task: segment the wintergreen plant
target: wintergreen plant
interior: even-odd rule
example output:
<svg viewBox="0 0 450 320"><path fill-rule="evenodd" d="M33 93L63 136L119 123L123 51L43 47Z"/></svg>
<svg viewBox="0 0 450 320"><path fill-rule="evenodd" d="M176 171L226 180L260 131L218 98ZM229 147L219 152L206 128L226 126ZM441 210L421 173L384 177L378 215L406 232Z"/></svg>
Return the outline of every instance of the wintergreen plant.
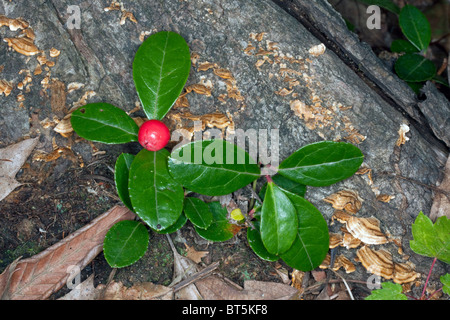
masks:
<svg viewBox="0 0 450 320"><path fill-rule="evenodd" d="M321 213L304 197L307 186L327 186L348 178L354 174L363 162L363 155L357 147L345 142L322 141L304 146L282 161L277 169L278 174L271 176L262 176L261 166L244 150L229 141L215 139L190 142L170 151L164 148L158 151L141 150L137 155L122 153L115 163L115 182L119 199L140 218L135 221L122 221L113 226L107 234L104 243L104 254L107 261L112 267L123 267L133 264L145 254L149 244L149 229L159 233L171 233L180 229L189 220L201 237L211 241L225 241L231 239L241 228L246 228L249 245L260 258L271 261L282 259L291 267L301 270L313 270L323 261L328 251L329 237L327 224ZM133 76L139 98L147 118L160 120L165 116L179 96L187 80L190 69L190 57L188 45L179 34L163 31L150 36L137 51L133 65ZM110 144L128 143L138 141L139 126L121 109L106 103L92 103L84 106L72 113L71 122L76 133L85 139ZM216 201L207 203L192 195L222 196L232 193L260 179L268 180L261 193L262 204L252 209L245 223L230 220L228 210Z"/></svg>
<svg viewBox="0 0 450 320"><path fill-rule="evenodd" d="M392 0L358 0L361 2L371 5L377 5L386 9L397 15L399 20L399 25L405 38L394 40L391 44L391 51L402 54L395 63L395 71L400 78L406 81L411 88L417 93L426 81L433 80L441 84L448 86L447 80L437 75L437 71L434 63L425 57L426 52L429 47L431 40L431 29L429 21L423 13L414 6L406 4L401 10Z"/></svg>

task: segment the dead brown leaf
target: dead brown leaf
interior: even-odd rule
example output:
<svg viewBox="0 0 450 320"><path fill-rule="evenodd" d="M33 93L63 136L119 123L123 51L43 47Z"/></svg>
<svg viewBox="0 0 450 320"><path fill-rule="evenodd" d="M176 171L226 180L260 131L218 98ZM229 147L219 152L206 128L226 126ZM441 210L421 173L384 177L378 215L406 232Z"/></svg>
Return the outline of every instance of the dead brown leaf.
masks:
<svg viewBox="0 0 450 320"><path fill-rule="evenodd" d="M69 293L58 299L59 300L97 300L103 295L104 288L99 285L96 289L94 286L94 273L84 281L71 290Z"/></svg>
<svg viewBox="0 0 450 320"><path fill-rule="evenodd" d="M241 290L225 281L219 277L212 275L195 283L204 300L287 300L295 298L299 293L297 289L292 287L289 285L280 283L249 280L244 282L244 288Z"/></svg>
<svg viewBox="0 0 450 320"><path fill-rule="evenodd" d="M185 242L186 252L186 257L190 259L196 263L200 263L202 258L206 256L206 255L210 253L207 251L196 251L194 247L189 247Z"/></svg>
<svg viewBox="0 0 450 320"><path fill-rule="evenodd" d="M173 300L173 290L170 288L165 286L154 284L150 282L138 283L129 288L125 287L122 282L118 282L112 281L106 288L103 297L104 300ZM96 289L100 289L104 287L104 285L99 285Z"/></svg>
<svg viewBox="0 0 450 320"><path fill-rule="evenodd" d="M191 260L179 254L174 245L169 235L166 235L174 255L174 267L173 278L172 282L168 287L172 287L178 283L182 280L186 279L194 275L198 270L197 265L192 262ZM175 293L175 299L180 300L197 300L201 299L201 295L197 288L194 284L190 284Z"/></svg>
<svg viewBox="0 0 450 320"><path fill-rule="evenodd" d="M28 139L1 149L0 150L0 201L4 199L12 191L21 184L15 180L15 176L20 169L21 168L39 140L39 138L32 139Z"/></svg>
<svg viewBox="0 0 450 320"><path fill-rule="evenodd" d="M75 267L81 270L101 252L103 247L103 241L106 233L117 221L134 219L136 215L124 207L116 206L92 221L88 224L49 248L34 256L20 261L18 260L11 264L0 276L0 299L9 300L34 300L45 299L58 290L66 283L70 275L69 270Z"/></svg>

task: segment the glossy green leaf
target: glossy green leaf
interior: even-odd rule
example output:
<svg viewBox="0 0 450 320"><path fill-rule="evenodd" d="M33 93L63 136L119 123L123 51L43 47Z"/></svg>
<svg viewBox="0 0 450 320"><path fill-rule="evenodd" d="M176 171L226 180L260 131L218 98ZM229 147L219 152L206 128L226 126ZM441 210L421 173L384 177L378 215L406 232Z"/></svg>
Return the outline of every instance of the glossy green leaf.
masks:
<svg viewBox="0 0 450 320"><path fill-rule="evenodd" d="M391 0L358 0L361 2L368 5L376 5L388 10L396 14L399 14L400 12L400 8Z"/></svg>
<svg viewBox="0 0 450 320"><path fill-rule="evenodd" d="M174 179L191 191L206 195L213 196L225 195L233 192L245 186L260 177L260 168L249 155L249 154L235 145L223 140L204 140L190 143L173 150L168 163L170 172Z"/></svg>
<svg viewBox="0 0 450 320"><path fill-rule="evenodd" d="M283 253L280 257L290 266L302 271L309 271L314 269L320 265L324 260L329 249L329 231L326 221L318 209L307 200L295 194L284 191L295 207L298 220L298 227L296 231L296 237L294 242L287 252Z"/></svg>
<svg viewBox="0 0 450 320"><path fill-rule="evenodd" d="M436 72L436 68L433 62L429 60L418 54L412 53L408 53L398 58L395 64L395 70L398 76L402 79L408 82L417 82L426 81L431 79L435 76Z"/></svg>
<svg viewBox="0 0 450 320"><path fill-rule="evenodd" d="M139 48L135 56L133 64L133 77L138 95L140 99L145 113L148 119L156 119L161 120L170 109L179 96L187 80L190 70L191 62L189 48L183 37L173 32L163 31L149 36Z"/></svg>
<svg viewBox="0 0 450 320"><path fill-rule="evenodd" d="M421 212L420 212L412 226L412 230L413 240L410 241L410 248L416 253L424 256L436 258L450 265L450 220L445 216L439 217L433 225L431 220Z"/></svg>
<svg viewBox="0 0 450 320"><path fill-rule="evenodd" d="M257 256L264 260L269 261L276 261L280 258L277 255L269 253L265 247L262 241L260 231L260 221L255 220L253 223L254 228L253 230L250 226L247 230L247 239L250 246Z"/></svg>
<svg viewBox="0 0 450 320"><path fill-rule="evenodd" d="M283 189L298 195L302 197L304 197L306 192L306 186L298 183L287 178L279 174L275 174L277 175L272 176L272 179L275 184ZM267 182L261 189L259 195L261 199L264 199L265 192L267 187Z"/></svg>
<svg viewBox="0 0 450 320"><path fill-rule="evenodd" d="M168 151L164 149L154 152L142 149L136 156L131 166L129 176L129 194L135 213L146 223L153 229L158 230L165 229L176 223L182 213L184 197L184 192L182 186L172 178L168 171L167 166Z"/></svg>
<svg viewBox="0 0 450 320"><path fill-rule="evenodd" d="M210 241L220 242L228 240L232 238L240 229L240 227L234 224L229 223L227 219L227 215L228 213L226 208L222 207L220 203L216 201L208 203L209 210L212 212L213 218L211 225L206 229L199 228L194 226L198 234L203 238Z"/></svg>
<svg viewBox="0 0 450 320"><path fill-rule="evenodd" d="M138 141L138 136L139 128L132 118L126 114L126 112L119 108L107 103L91 103L93 104L88 104L74 111L71 116L71 124L74 130L79 136L88 140L110 144L120 144L134 141Z"/></svg>
<svg viewBox="0 0 450 320"><path fill-rule="evenodd" d="M365 298L365 300L408 300L406 296L402 293L402 287L400 284L396 284L389 282L385 282L381 284L382 288L382 289L373 290L370 295Z"/></svg>
<svg viewBox="0 0 450 320"><path fill-rule="evenodd" d="M147 250L149 241L149 234L147 229L141 222L129 220L124 220L113 225L107 233L104 240L103 249L105 258L110 266L114 268L120 268L128 266L134 263L142 257Z"/></svg>
<svg viewBox="0 0 450 320"><path fill-rule="evenodd" d="M199 228L206 229L211 225L213 218L212 214L207 204L200 199L192 197L186 197L184 203L184 212L186 216L191 222L194 225Z"/></svg>
<svg viewBox="0 0 450 320"><path fill-rule="evenodd" d="M447 79L441 76L436 74L436 75L431 79L437 83L441 84L449 88L450 88L449 81L448 83Z"/></svg>
<svg viewBox="0 0 450 320"><path fill-rule="evenodd" d="M177 231L183 227L186 223L188 219L187 219L186 215L182 213L176 222L172 225L165 229L159 230L154 230L159 234L169 234Z"/></svg>
<svg viewBox="0 0 450 320"><path fill-rule="evenodd" d="M392 41L391 46L390 48L391 52L395 52L399 53L403 52L408 53L418 52L419 50L410 42L406 40L401 39L397 39L397 40Z"/></svg>
<svg viewBox="0 0 450 320"><path fill-rule="evenodd" d="M128 184L129 176L129 172L130 168L135 156L131 154L123 153L116 159L115 170L114 175L116 188L118 195L120 199L126 207L132 211L134 211L129 196Z"/></svg>
<svg viewBox="0 0 450 320"><path fill-rule="evenodd" d="M269 253L277 255L284 253L290 248L295 239L298 225L298 220L296 210L293 204L283 191L272 182L268 182L267 188L262 206L261 219L261 226L260 230L262 242Z"/></svg>
<svg viewBox="0 0 450 320"><path fill-rule="evenodd" d="M447 294L450 295L450 274L448 273L440 277L440 280L443 285L442 291Z"/></svg>
<svg viewBox="0 0 450 320"><path fill-rule="evenodd" d="M410 5L405 5L402 9L399 15L399 24L405 37L420 51L425 50L428 46L431 40L431 28L429 23L427 19L423 13L419 9L414 6Z"/></svg>
<svg viewBox="0 0 450 320"><path fill-rule="evenodd" d="M364 156L358 148L351 144L342 142L323 141L307 145L299 149L281 163L278 169L278 173L283 176L300 184L318 187L321 186L327 186L350 177L358 170L363 161Z"/></svg>

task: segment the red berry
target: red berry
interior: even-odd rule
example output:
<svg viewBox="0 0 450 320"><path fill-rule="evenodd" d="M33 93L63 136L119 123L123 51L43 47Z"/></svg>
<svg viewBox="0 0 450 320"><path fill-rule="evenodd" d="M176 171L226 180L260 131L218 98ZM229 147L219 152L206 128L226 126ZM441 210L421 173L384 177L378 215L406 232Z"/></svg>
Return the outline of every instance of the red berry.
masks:
<svg viewBox="0 0 450 320"><path fill-rule="evenodd" d="M158 120L149 120L142 124L139 130L138 136L138 140L141 145L146 149L150 151L158 151L166 146L170 139L170 132L166 125L162 122Z"/></svg>

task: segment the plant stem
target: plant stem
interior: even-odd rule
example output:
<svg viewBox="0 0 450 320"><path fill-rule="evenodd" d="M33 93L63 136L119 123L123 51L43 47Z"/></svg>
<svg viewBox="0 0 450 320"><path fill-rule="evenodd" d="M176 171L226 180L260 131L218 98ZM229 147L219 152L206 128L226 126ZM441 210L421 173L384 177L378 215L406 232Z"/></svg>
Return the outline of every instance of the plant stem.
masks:
<svg viewBox="0 0 450 320"><path fill-rule="evenodd" d="M442 290L442 288L436 290L426 299L429 300L430 300L434 294L435 294Z"/></svg>
<svg viewBox="0 0 450 320"><path fill-rule="evenodd" d="M425 294L429 279L431 275L434 265L437 260L437 258L435 257L430 268L430 270L427 277L422 294L420 298L421 301L424 298Z"/></svg>

